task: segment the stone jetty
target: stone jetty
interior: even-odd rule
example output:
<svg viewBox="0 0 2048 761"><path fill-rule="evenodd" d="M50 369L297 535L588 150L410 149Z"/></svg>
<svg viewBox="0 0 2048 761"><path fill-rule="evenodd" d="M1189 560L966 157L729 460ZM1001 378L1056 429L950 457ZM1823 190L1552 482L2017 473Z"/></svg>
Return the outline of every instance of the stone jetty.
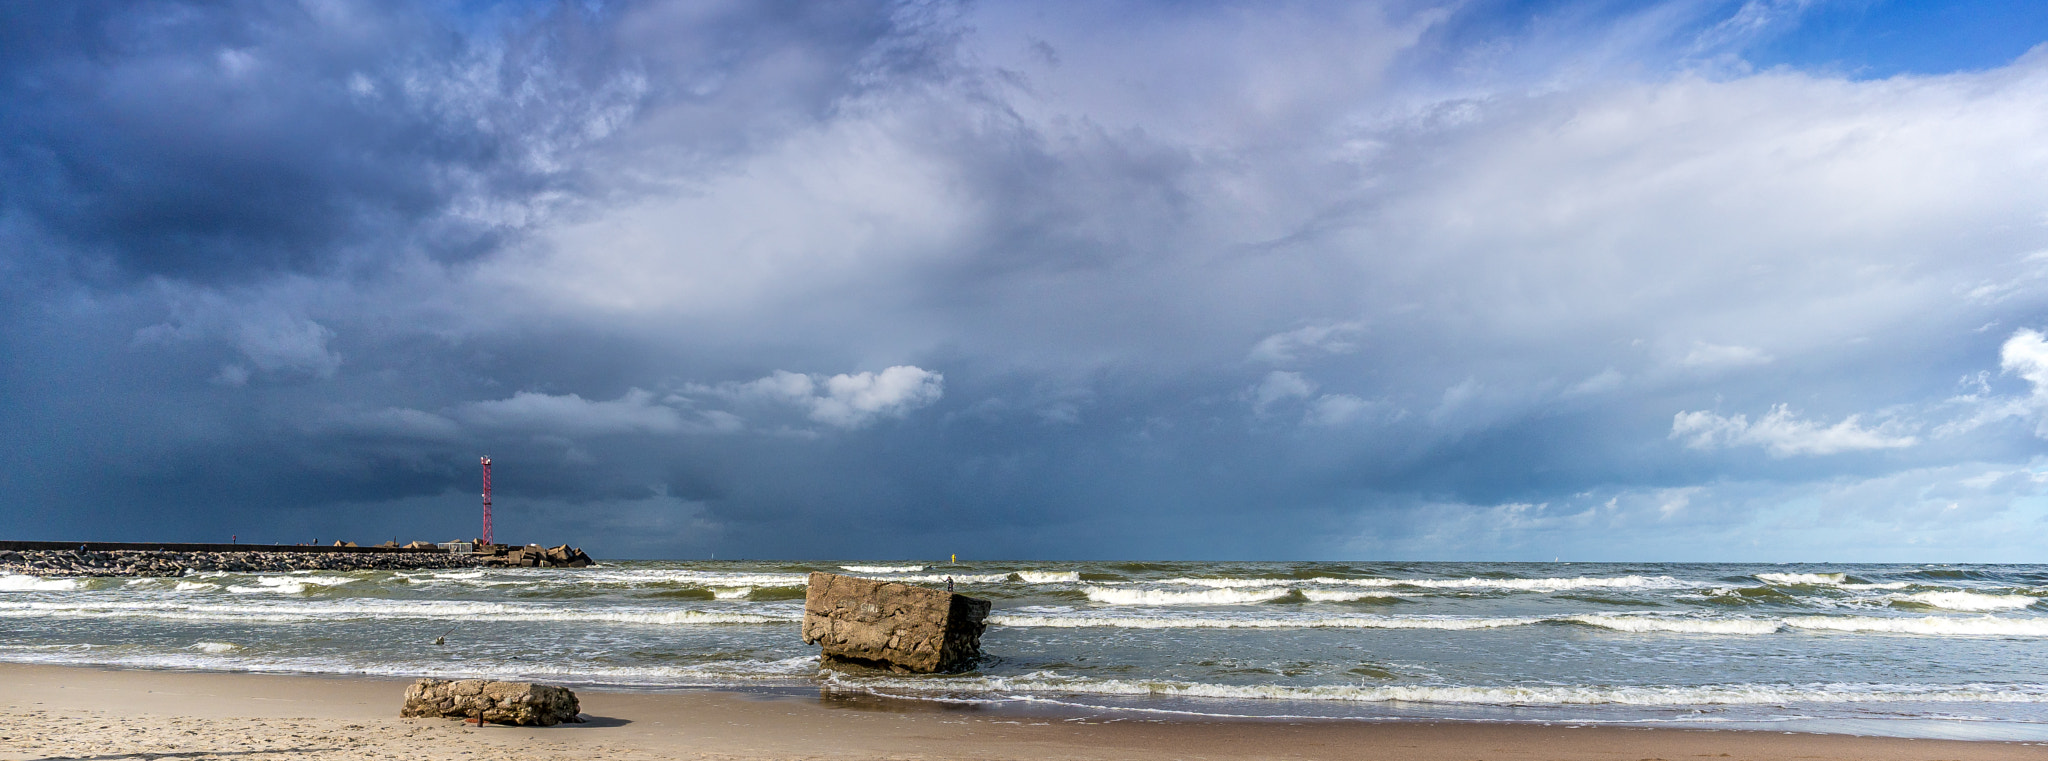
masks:
<svg viewBox="0 0 2048 761"><path fill-rule="evenodd" d="M193 552L145 550L83 551L73 550L0 550L0 573L53 577L102 576L127 577L173 577L192 572L220 571L244 573L318 570L333 571L433 569L479 567L486 563L479 557L441 552L425 553Z"/></svg>
<svg viewBox="0 0 2048 761"><path fill-rule="evenodd" d="M0 574L60 576L168 577L181 575L189 571L262 572L400 570L493 567L583 568L595 563L583 550L565 545L551 546L477 545L471 542L453 542L437 545L420 541L401 546L394 541L367 548L343 541L330 545L269 545L14 541L0 541Z"/></svg>
<svg viewBox="0 0 2048 761"><path fill-rule="evenodd" d="M805 644L821 644L824 659L919 673L952 672L973 669L980 658L979 640L992 602L949 592L904 584L815 572L810 573L801 635Z"/></svg>

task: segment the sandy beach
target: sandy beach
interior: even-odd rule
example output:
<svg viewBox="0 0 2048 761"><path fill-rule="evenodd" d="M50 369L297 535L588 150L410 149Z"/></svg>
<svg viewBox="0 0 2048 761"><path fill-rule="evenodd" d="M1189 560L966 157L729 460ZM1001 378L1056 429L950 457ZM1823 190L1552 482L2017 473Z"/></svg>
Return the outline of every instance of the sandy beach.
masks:
<svg viewBox="0 0 2048 761"><path fill-rule="evenodd" d="M2044 745L1758 732L1498 724L1144 720L1085 714L1058 716L999 710L940 710L883 700L828 700L707 691L642 693L579 691L589 723L548 728L470 727L454 720L396 719L405 680L0 665L5 730L0 730L0 761L64 758L295 759L592 759L1399 759L1464 761L1503 759L1668 760L1704 758L1898 761L2048 758Z"/></svg>

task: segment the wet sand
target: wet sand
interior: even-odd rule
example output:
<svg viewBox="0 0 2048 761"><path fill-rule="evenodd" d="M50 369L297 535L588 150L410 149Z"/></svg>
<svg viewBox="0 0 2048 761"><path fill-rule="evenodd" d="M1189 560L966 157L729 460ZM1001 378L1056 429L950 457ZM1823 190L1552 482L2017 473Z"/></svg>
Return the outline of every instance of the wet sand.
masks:
<svg viewBox="0 0 2048 761"><path fill-rule="evenodd" d="M899 701L798 698L711 691L643 693L578 690L589 723L545 728L467 726L456 720L396 719L407 680L119 670L0 664L0 761L61 758L300 759L1080 759L1340 759L1443 761L1550 759L1629 761L1699 759L1908 761L2048 759L2048 745L1734 731L1461 723L1136 719L1105 714L1048 714L1001 710L939 710Z"/></svg>

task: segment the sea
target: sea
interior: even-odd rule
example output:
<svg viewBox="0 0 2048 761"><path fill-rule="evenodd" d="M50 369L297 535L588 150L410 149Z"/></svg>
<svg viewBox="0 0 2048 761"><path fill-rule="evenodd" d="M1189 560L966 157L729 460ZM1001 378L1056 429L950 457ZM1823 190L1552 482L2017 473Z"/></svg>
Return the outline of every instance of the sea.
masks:
<svg viewBox="0 0 2048 761"><path fill-rule="evenodd" d="M1339 562L890 562L626 561L582 569L473 569L388 572L193 573L177 578L46 578L0 575L0 662L202 671L540 680L574 687L647 691L711 688L962 710L1065 711L1144 721L1223 716L1315 721L1469 721L1695 727L2030 741L2048 741L2048 565ZM825 667L799 634L807 574L815 570L943 588L994 601L977 670L926 677Z"/></svg>

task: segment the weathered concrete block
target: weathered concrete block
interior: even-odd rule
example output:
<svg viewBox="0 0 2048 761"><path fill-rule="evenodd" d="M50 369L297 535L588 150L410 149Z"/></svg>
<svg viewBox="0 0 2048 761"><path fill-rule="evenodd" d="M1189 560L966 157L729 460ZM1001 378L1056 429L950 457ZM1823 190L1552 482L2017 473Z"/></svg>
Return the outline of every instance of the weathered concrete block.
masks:
<svg viewBox="0 0 2048 761"><path fill-rule="evenodd" d="M505 724L551 726L566 722L579 723L580 704L572 691L561 687L524 683L483 680L458 680L420 679L408 688L400 717L481 718L484 722Z"/></svg>
<svg viewBox="0 0 2048 761"><path fill-rule="evenodd" d="M992 602L953 593L904 584L815 572L810 574L801 636L806 644L821 644L825 657L924 673L972 669L980 656L979 640Z"/></svg>

